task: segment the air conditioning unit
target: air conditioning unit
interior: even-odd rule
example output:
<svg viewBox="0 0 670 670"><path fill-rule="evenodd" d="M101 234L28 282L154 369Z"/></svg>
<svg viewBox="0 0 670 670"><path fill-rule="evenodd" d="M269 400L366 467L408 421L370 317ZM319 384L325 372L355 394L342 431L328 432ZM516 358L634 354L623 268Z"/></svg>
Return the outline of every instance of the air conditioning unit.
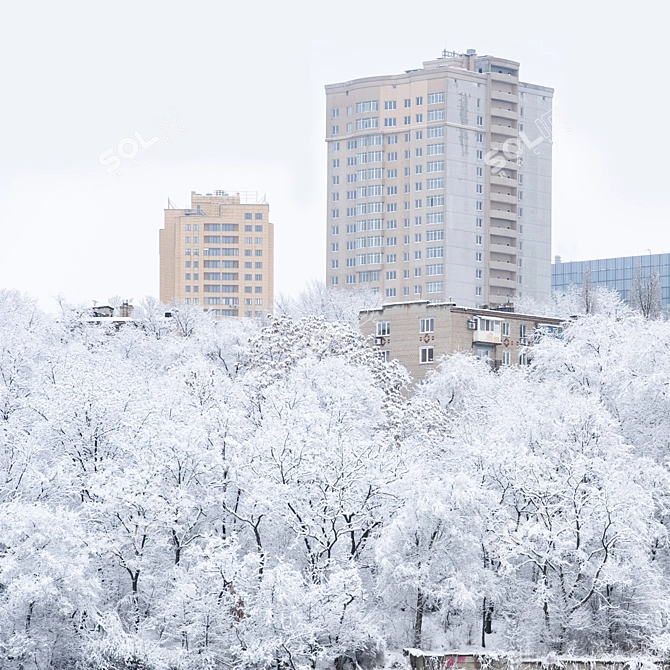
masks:
<svg viewBox="0 0 670 670"><path fill-rule="evenodd" d="M470 330L476 330L477 324L476 320L468 320L467 323L467 328Z"/></svg>
<svg viewBox="0 0 670 670"><path fill-rule="evenodd" d="M385 338L381 336L376 336L375 339L375 345L378 346L383 346L385 343Z"/></svg>

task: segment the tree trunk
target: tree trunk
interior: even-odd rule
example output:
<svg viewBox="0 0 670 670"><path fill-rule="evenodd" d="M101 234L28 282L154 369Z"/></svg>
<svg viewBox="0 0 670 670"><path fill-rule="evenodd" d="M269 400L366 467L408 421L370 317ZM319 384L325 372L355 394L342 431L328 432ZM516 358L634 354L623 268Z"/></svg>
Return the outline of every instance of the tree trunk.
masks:
<svg viewBox="0 0 670 670"><path fill-rule="evenodd" d="M417 597L416 612L414 630L414 647L418 649L421 647L422 631L423 618L425 603L425 597L420 588L417 593Z"/></svg>

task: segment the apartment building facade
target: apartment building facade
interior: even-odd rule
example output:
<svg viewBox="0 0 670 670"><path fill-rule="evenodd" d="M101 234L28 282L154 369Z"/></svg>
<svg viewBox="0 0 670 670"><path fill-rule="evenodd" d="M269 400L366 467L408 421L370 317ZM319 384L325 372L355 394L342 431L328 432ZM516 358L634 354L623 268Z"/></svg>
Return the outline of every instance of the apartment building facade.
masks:
<svg viewBox="0 0 670 670"><path fill-rule="evenodd" d="M164 304L175 300L186 304L197 305L219 317L261 316L272 309L274 296L274 228L269 219L269 204L255 192L230 193L221 190L203 195L191 191L191 206L187 209L179 209L171 206L164 210L164 228L159 231L160 267L160 299Z"/></svg>
<svg viewBox="0 0 670 670"><path fill-rule="evenodd" d="M395 75L371 77L326 86L327 103L328 187L327 284L347 288L372 288L391 301L452 300L467 307L510 304L521 293L542 301L551 295L551 142L539 141L528 151L520 134L535 142L541 134L535 123L551 112L553 89L519 81L519 62L477 54L471 49L465 54L445 52L441 58L423 63L423 68Z"/></svg>
<svg viewBox="0 0 670 670"><path fill-rule="evenodd" d="M459 351L470 352L488 363L495 369L505 366L527 364L532 356L532 344L539 336L561 336L563 323L559 319L521 314L499 310L467 308L450 303L436 303L423 300L387 304L379 308L367 309L360 312L359 325L361 334L372 338L381 355L387 360L398 360L411 374L415 381L420 382L430 370L435 369L441 356Z"/></svg>

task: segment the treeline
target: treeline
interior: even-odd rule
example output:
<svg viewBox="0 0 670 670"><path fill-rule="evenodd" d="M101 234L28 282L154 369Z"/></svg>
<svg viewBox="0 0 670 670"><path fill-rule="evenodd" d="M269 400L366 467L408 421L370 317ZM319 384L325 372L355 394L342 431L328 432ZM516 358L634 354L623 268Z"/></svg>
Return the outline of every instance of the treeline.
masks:
<svg viewBox="0 0 670 670"><path fill-rule="evenodd" d="M550 653L666 655L670 607L668 547L670 404L670 323L646 320L621 307L575 320L561 340L546 338L533 346L532 366L493 372L470 355L448 357L427 383L415 389L398 363L385 363L349 325L319 317L213 321L200 311L182 308L165 321L160 305L146 303L134 322L117 329L88 324L80 312L65 308L57 318L44 314L28 299L8 291L0 292L0 668L158 669L233 668L312 668L354 662L371 666L402 647L496 649L539 655Z"/></svg>

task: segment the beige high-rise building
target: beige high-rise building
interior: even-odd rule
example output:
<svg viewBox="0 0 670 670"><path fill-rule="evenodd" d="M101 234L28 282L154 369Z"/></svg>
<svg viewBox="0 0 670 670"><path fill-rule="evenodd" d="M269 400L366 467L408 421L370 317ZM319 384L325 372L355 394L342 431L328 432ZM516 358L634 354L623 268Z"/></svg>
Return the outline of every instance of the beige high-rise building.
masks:
<svg viewBox="0 0 670 670"><path fill-rule="evenodd" d="M369 77L326 86L327 106L328 182L327 283L345 288L373 288L389 302L421 299L456 302L466 307L497 306L511 303L522 294L540 301L549 297L551 284L551 182L552 146L546 131L550 123L553 89L519 81L519 62L468 52L464 55L445 51L441 58L423 63L423 68L394 75Z"/></svg>
<svg viewBox="0 0 670 670"><path fill-rule="evenodd" d="M220 190L203 195L191 191L191 207L187 209L168 208L164 211L165 219L164 228L159 231L160 263L160 300L165 303L175 300L186 304L199 305L216 316L260 316L273 309L274 229L269 219L269 204L255 192L231 193Z"/></svg>

